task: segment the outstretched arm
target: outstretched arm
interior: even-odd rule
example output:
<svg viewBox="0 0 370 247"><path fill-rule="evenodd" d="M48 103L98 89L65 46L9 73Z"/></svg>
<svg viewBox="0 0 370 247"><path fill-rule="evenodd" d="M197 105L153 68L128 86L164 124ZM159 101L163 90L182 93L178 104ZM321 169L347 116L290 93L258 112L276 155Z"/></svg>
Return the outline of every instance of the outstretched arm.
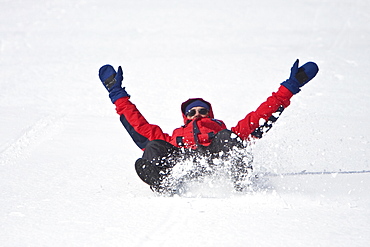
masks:
<svg viewBox="0 0 370 247"><path fill-rule="evenodd" d="M234 127L231 130L244 140L249 138L251 136L255 138L261 138L263 134L269 131L274 123L275 123L285 108L289 106L291 97L295 94L299 92L301 87L303 86L314 77L315 77L318 71L317 65L313 62L309 62L298 68L299 59L293 65L289 79L283 82L277 92L272 94L267 100L258 107L256 111L250 113Z"/></svg>
<svg viewBox="0 0 370 247"><path fill-rule="evenodd" d="M170 136L162 131L162 130L158 125L149 124L139 111L134 104L130 102L129 97L125 97L118 99L115 103L117 112L120 116L120 120L123 125L134 141L139 148L144 149L149 141L160 139L165 141L170 142Z"/></svg>
<svg viewBox="0 0 370 247"><path fill-rule="evenodd" d="M236 126L230 129L245 141L251 135L256 138L261 138L263 134L269 130L267 123L272 126L272 122L275 122L283 110L290 105L290 99L293 95L288 89L281 85L279 89L276 93L272 93L272 95L254 111L249 113L244 119L240 120ZM278 115L273 114L277 113Z"/></svg>
<svg viewBox="0 0 370 247"><path fill-rule="evenodd" d="M121 65L118 69L117 74L111 65L105 65L99 69L99 76L104 85L109 92L109 96L111 100L116 106L116 111L120 116L120 120L123 125L133 140L139 148L144 149L149 141L159 139L164 140L170 142L170 136L162 131L160 127L156 125L149 124L139 111L134 104L130 102L129 97L130 97L122 86L122 82L123 78Z"/></svg>

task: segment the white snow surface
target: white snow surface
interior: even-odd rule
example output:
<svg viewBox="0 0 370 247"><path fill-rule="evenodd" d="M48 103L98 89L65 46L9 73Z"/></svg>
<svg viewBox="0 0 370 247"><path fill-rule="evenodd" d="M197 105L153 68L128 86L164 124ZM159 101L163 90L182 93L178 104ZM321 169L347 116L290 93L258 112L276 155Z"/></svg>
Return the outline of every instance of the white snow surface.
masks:
<svg viewBox="0 0 370 247"><path fill-rule="evenodd" d="M0 35L0 245L4 247L23 246L349 246L368 246L370 242L370 143L369 116L370 72L370 2L365 0L285 0L175 1L51 0L47 1L1 0ZM157 196L136 176L133 162L143 154L123 128L105 89L98 78L98 69L105 64L123 67L125 78L123 84L134 102L149 122L160 126L168 133L183 123L179 105L190 97L202 97L212 103L216 118L221 119L231 128L248 113L256 109L289 76L291 66L298 57L302 63L315 61L320 69L316 78L303 87L301 92L295 96L274 127L253 146L255 172L282 174L270 177L253 192L243 193L228 192L169 197ZM307 175L292 175L306 170Z"/></svg>

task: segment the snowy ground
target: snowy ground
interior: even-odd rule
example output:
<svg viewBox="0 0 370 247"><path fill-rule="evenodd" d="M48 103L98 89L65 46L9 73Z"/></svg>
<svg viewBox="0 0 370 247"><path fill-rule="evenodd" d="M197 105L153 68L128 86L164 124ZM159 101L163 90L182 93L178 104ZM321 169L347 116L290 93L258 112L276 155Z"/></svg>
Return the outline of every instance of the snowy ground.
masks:
<svg viewBox="0 0 370 247"><path fill-rule="evenodd" d="M242 1L238 0L171 1L55 0L45 1L1 0L0 31L0 196L0 245L5 247L16 246L367 246L370 241L370 163L369 96L370 38L370 2L363 0ZM136 175L132 164L142 155L124 130L103 86L97 76L99 67L105 64L122 65L125 78L124 83L133 101L151 123L159 124L167 133L182 124L179 104L190 97L201 97L213 103L216 118L223 119L230 128L256 107L289 76L291 66L297 57L301 62L314 61L321 67L318 76L297 95L272 130L254 146L255 171L289 175L272 176L254 193L241 194L227 193L188 197L156 197ZM314 174L292 176L288 174L304 171ZM315 172L335 172L321 175Z"/></svg>

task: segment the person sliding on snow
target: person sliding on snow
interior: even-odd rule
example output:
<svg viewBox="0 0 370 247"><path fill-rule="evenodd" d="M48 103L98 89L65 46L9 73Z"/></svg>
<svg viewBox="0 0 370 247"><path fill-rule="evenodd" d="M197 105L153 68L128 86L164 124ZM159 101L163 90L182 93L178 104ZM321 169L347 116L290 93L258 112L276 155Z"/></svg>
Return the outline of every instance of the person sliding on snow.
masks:
<svg viewBox="0 0 370 247"><path fill-rule="evenodd" d="M161 182L181 158L191 157L201 154L208 156L216 155L229 152L234 147L243 148L243 142L256 138L261 138L263 134L269 130L285 108L289 106L291 97L299 92L301 87L314 78L318 71L317 65L311 61L298 68L299 60L297 59L293 65L289 79L281 83L278 91L274 93L254 111L247 114L245 118L239 121L235 127L228 129L223 121L215 119L211 104L201 98L192 98L182 103L181 110L185 125L175 129L171 135L164 133L158 125L149 124L136 107L130 100L130 96L122 85L123 75L121 65L117 71L110 65L104 65L99 70L99 77L108 92L111 100L120 116L120 120L138 147L144 151L142 157L135 162L135 168L138 176L154 190L158 191L161 186ZM265 122L260 125L261 119Z"/></svg>

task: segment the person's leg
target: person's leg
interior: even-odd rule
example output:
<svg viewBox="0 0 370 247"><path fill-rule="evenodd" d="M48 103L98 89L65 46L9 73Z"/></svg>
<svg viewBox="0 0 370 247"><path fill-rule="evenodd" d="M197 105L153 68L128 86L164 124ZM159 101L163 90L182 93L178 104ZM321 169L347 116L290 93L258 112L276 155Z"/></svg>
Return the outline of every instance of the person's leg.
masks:
<svg viewBox="0 0 370 247"><path fill-rule="evenodd" d="M246 151L246 146L240 138L234 133L229 130L223 130L216 134L210 146L207 148L212 156L215 156L224 160L231 164L230 170L232 179L234 183L235 190L239 191L243 191L248 185L248 177L253 172L252 164L253 158L252 154Z"/></svg>
<svg viewBox="0 0 370 247"><path fill-rule="evenodd" d="M166 174L166 169L173 167L174 163L174 157L170 156L176 156L179 150L180 149L167 142L162 140L153 140L147 144L142 157L135 162L135 169L139 177L146 183L150 185L158 185L162 179Z"/></svg>
<svg viewBox="0 0 370 247"><path fill-rule="evenodd" d="M165 157L173 155L173 154L178 152L179 148L178 148L167 142L162 140L154 140L149 142L145 148L142 158L152 162L153 163L157 163L157 165L163 164L163 159L161 158Z"/></svg>
<svg viewBox="0 0 370 247"><path fill-rule="evenodd" d="M207 150L211 153L218 153L222 151L226 153L230 151L233 147L242 148L244 147L242 140L234 133L231 131L226 129L217 133L211 143L207 148Z"/></svg>

